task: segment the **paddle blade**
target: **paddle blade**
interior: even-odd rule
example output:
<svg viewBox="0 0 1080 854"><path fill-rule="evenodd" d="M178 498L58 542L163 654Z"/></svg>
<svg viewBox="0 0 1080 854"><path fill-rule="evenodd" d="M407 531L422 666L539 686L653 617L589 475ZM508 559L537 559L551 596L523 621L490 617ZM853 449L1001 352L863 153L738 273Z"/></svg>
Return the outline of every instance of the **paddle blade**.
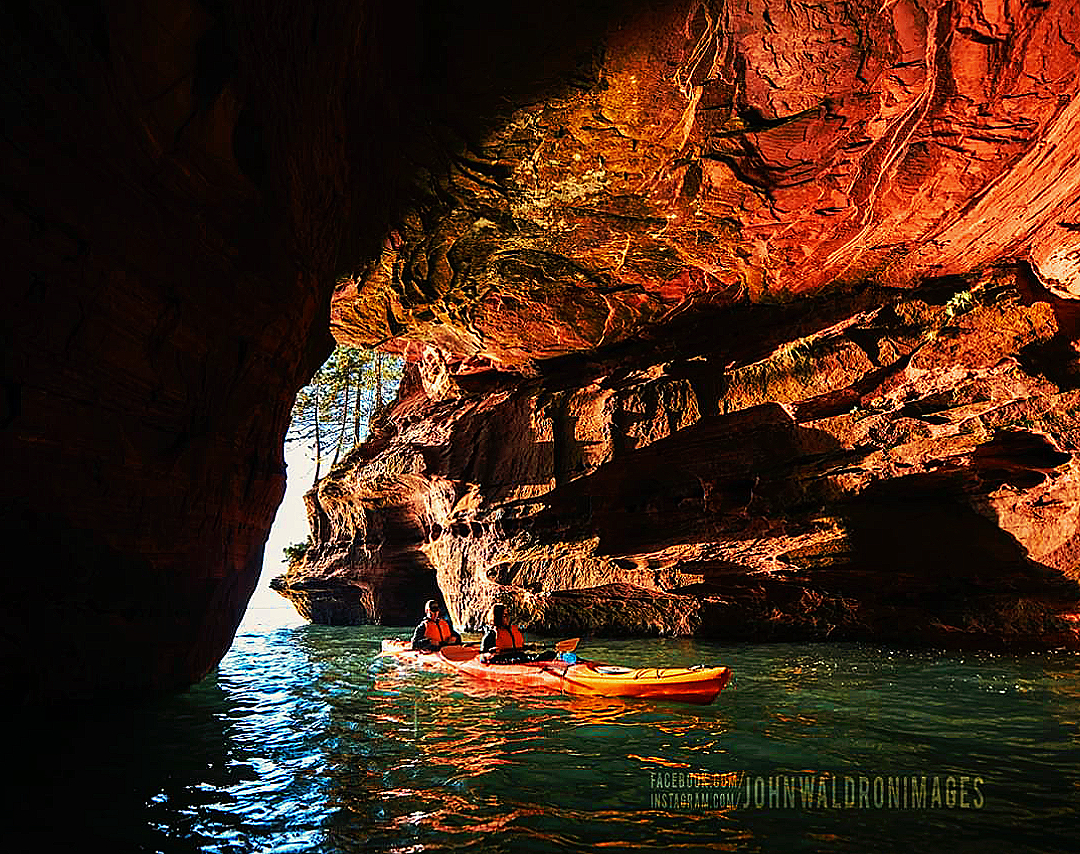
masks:
<svg viewBox="0 0 1080 854"><path fill-rule="evenodd" d="M444 658L452 662L463 662L471 660L481 653L477 644L463 644L461 645L450 645L442 647L439 651Z"/></svg>
<svg viewBox="0 0 1080 854"><path fill-rule="evenodd" d="M572 638L557 642L554 649L558 652L567 652L575 650L582 638Z"/></svg>

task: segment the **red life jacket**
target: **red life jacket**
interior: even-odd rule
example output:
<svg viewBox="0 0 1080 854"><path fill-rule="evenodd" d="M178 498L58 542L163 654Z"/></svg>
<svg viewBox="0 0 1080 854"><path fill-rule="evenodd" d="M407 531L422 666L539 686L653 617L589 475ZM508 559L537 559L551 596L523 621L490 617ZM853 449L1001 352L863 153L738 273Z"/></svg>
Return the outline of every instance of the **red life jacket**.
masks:
<svg viewBox="0 0 1080 854"><path fill-rule="evenodd" d="M512 625L505 627L497 627L496 631L495 650L499 652L518 649L523 649L525 643L523 634L517 626Z"/></svg>
<svg viewBox="0 0 1080 854"><path fill-rule="evenodd" d="M451 634L449 623L443 618L433 619L425 617L425 637L429 640L436 644L442 644L450 640Z"/></svg>

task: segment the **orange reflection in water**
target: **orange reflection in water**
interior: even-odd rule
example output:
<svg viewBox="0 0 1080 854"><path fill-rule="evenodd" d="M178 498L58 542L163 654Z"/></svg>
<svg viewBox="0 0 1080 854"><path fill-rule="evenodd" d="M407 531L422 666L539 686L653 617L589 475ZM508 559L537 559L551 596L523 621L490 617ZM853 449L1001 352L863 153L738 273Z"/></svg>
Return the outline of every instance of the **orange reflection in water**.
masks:
<svg viewBox="0 0 1080 854"><path fill-rule="evenodd" d="M684 769L691 768L690 763L673 761L661 757L649 756L644 756L628 753L626 758L635 759L647 765L658 765L664 767Z"/></svg>
<svg viewBox="0 0 1080 854"><path fill-rule="evenodd" d="M425 671L383 658L370 670L372 694L382 695L369 718L381 739L391 739L415 758L398 765L396 773L371 773L366 785L369 804L341 805L353 810L374 809L398 839L406 829L421 827L459 845L497 833L523 834L523 843L573 847L575 824L597 825L599 812L610 811L610 819L623 827L618 848L633 848L637 836L647 839L656 814L648 805L649 768L689 768L686 757L656 755L661 744L638 754L627 749L646 742L639 733L643 728L671 743L684 742L692 732L697 749L707 731L706 750L719 749L719 738L731 725L713 709L703 713L691 707L622 698L568 695L475 680L463 674ZM553 803L566 803L565 793L583 785L596 787L596 805L577 822L563 806L554 811Z"/></svg>

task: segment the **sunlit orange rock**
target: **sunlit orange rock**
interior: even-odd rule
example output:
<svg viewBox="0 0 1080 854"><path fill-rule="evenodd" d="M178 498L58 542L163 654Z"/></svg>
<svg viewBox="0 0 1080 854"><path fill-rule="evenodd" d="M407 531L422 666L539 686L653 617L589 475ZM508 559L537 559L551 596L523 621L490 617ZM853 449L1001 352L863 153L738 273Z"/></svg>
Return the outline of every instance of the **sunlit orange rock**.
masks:
<svg viewBox="0 0 1080 854"><path fill-rule="evenodd" d="M1077 308L1080 291L1080 81L1075 74L1080 14L1064 5L983 2L783 4L755 1L739 6L718 3L623 5L557 92L496 109L481 136L451 135L440 165L423 172L411 208L390 227L378 260L340 283L333 301L333 330L340 341L389 346L410 355L418 367L377 456L348 475L368 491L386 466L406 466L423 495L456 490L447 513L425 523L421 565L434 567L442 592L461 623L477 625L492 600L513 601L528 624L541 630L684 633L729 637L861 638L951 644L1077 646ZM618 608L611 590L653 591L657 613ZM303 572L318 575L321 541ZM567 593L584 618L557 604Z"/></svg>
<svg viewBox="0 0 1080 854"><path fill-rule="evenodd" d="M436 578L459 620L470 622L496 594L518 599L542 624L549 593L620 585L698 598L701 633L790 631L883 637L900 624L981 641L1049 643L1075 606L1072 483L1080 209L1078 15L1074 4L997 2L624 2L325 2L208 4L177 0L143 6L104 2L16 7L5 24L5 311L0 319L0 446L5 464L0 520L14 580L3 597L3 682L22 697L177 687L205 675L227 648L257 576L268 527L283 486L281 442L293 396L329 349L328 321L339 341L407 353L416 372L367 467L342 477L364 496L322 505L331 530L363 546L352 565L320 535L309 571L376 579L366 610L397 601L386 565ZM386 536L372 466L410 458L415 483L385 487L414 545ZM923 571L932 552L904 550L937 537L938 573Z"/></svg>
<svg viewBox="0 0 1080 854"><path fill-rule="evenodd" d="M480 137L447 135L439 164L421 173L413 206L387 233L379 259L340 285L334 300L334 334L340 339L368 345L408 338L441 347L454 365L470 363L534 373L544 359L625 341L690 310L799 299L843 283L913 287L927 278L966 274L1007 258L1025 260L1053 292L1073 297L1080 256L1080 102L1075 72L1080 14L1068 4L1009 4L971 0L944 5L918 2L782 4L754 0L745 4L710 3L620 4L597 37L556 95L521 103L510 97ZM447 91L445 110L465 109L466 93ZM450 63L469 62L456 45L449 46Z"/></svg>
<svg viewBox="0 0 1080 854"><path fill-rule="evenodd" d="M409 532L383 538L350 565L358 588L386 575L388 590L434 577L458 624L478 629L493 601L509 602L528 629L549 634L684 634L731 639L846 639L984 647L1077 647L1080 474L1080 376L1075 356L1074 311L1035 282L1027 268L1014 266L965 281L951 279L906 289L873 289L713 315L703 336L695 318L663 342L628 344L529 381L445 398L425 394L418 361L390 423L372 445L306 497L319 516L338 521L315 527L314 548L282 581L300 586L349 575L342 556L372 544L371 529L394 524L411 507ZM349 513L366 520L349 532Z"/></svg>

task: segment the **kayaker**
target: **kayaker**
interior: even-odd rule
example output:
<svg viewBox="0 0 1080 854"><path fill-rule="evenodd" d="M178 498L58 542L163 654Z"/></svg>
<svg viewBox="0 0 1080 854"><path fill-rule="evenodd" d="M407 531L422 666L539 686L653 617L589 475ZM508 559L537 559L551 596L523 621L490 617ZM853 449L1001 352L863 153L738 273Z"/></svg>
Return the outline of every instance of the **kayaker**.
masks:
<svg viewBox="0 0 1080 854"><path fill-rule="evenodd" d="M441 609L439 603L435 600L428 600L425 606L426 614L424 620L415 628L412 640L412 649L428 651L439 649L444 646L462 643L460 635L454 631L448 617L440 616Z"/></svg>
<svg viewBox="0 0 1080 854"><path fill-rule="evenodd" d="M509 623L505 615L505 604L494 604L491 614L492 625L488 627L481 644L482 652L511 653L509 652L524 652L525 642L524 636L520 628Z"/></svg>
<svg viewBox="0 0 1080 854"><path fill-rule="evenodd" d="M506 617L505 604L495 604L492 609L491 618L492 624L487 629L481 643L482 654L479 659L487 663L510 664L529 662L540 658L525 652L525 637L519 626L511 624Z"/></svg>

